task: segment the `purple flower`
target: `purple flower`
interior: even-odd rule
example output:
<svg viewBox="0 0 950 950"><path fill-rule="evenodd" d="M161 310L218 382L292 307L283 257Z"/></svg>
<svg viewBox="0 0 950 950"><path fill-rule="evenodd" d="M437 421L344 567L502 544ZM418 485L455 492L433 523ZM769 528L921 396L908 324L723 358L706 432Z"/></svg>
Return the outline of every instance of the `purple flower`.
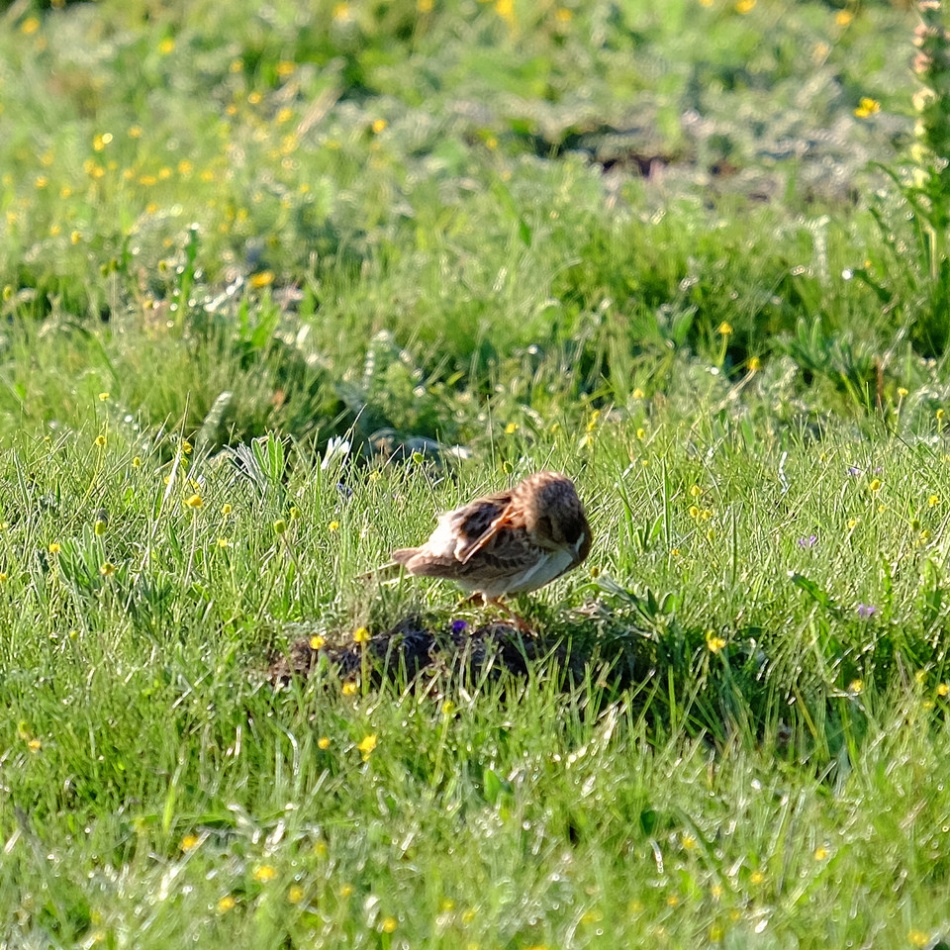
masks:
<svg viewBox="0 0 950 950"><path fill-rule="evenodd" d="M814 547L817 543L818 539L816 535L812 534L812 535L798 539L798 545L803 548L809 548Z"/></svg>
<svg viewBox="0 0 950 950"><path fill-rule="evenodd" d="M863 620L867 620L876 613L876 607L871 605L867 605L863 603L859 603L857 607L857 613L859 618Z"/></svg>
<svg viewBox="0 0 950 950"><path fill-rule="evenodd" d="M452 622L451 627L452 633L457 635L465 631L468 627L467 621L458 619Z"/></svg>
<svg viewBox="0 0 950 950"><path fill-rule="evenodd" d="M852 465L847 470L848 475L856 477L864 474L864 470L856 466Z"/></svg>

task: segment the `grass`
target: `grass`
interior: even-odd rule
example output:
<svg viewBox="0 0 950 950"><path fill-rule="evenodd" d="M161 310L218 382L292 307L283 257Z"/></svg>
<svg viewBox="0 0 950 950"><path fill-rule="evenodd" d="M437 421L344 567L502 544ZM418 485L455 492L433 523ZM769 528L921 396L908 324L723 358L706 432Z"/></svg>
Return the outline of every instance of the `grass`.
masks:
<svg viewBox="0 0 950 950"><path fill-rule="evenodd" d="M282 0L271 5L191 3L187 15L141 3L9 5L1 23L0 244L0 702L0 942L14 946L308 946L489 948L939 946L950 938L948 601L947 288L939 109L914 111L918 83L940 92L936 33L920 45L932 59L909 72L915 16L892 5L710 3L550 5L467 3L315 4L310 20ZM361 576L431 530L434 514L545 466L569 472L587 504L596 541L584 567L519 604L537 632L524 639L441 583Z"/></svg>

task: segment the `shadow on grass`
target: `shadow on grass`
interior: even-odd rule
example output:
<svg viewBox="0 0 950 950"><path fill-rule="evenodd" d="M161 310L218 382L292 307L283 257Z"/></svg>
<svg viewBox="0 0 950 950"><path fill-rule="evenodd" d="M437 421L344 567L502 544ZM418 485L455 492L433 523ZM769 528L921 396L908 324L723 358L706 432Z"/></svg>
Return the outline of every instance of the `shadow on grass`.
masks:
<svg viewBox="0 0 950 950"><path fill-rule="evenodd" d="M302 636L305 624L290 633L299 635L269 664L268 677L276 688L307 679L319 683L360 682L361 688L423 691L438 699L494 682L502 694L519 695L518 683L542 683L588 714L596 714L617 702L647 726L657 741L676 733L703 739L723 748L737 741L769 747L777 754L812 763L825 781L847 772L868 733L874 697L907 687L920 660L918 642L883 625L877 630L831 613L815 623L820 635L810 650L783 631L753 626L721 628L680 620L678 598L629 591L607 582L600 584L597 599L577 611L554 611L535 604L531 609L532 633L523 633L509 622L468 623L430 615L412 614L357 644L348 632L343 639Z"/></svg>
<svg viewBox="0 0 950 950"><path fill-rule="evenodd" d="M458 689L475 690L491 681L505 692L508 686L527 680L542 682L594 713L619 700L663 731L683 727L693 735L708 734L724 739L739 728L764 732L773 718L774 691L756 680L766 663L754 630L711 642L708 629L685 629L652 600L633 609L594 603L574 612L558 613L535 606L532 611L534 632L523 632L510 622L496 620L474 624L415 613L358 643L348 633L342 638L306 635L307 625L295 625L288 648L271 658L267 677L277 689L302 680L360 683L362 688L378 689L387 685L446 697Z"/></svg>

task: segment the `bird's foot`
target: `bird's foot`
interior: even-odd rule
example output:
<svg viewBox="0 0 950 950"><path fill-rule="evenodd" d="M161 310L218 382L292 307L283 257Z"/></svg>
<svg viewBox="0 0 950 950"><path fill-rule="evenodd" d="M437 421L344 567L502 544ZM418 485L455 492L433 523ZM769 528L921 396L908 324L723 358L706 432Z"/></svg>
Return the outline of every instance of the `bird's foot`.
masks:
<svg viewBox="0 0 950 950"><path fill-rule="evenodd" d="M508 617L518 631L524 634L528 634L535 635L535 631L527 620L510 608L499 596L495 598L486 598L486 603L489 603L496 607Z"/></svg>

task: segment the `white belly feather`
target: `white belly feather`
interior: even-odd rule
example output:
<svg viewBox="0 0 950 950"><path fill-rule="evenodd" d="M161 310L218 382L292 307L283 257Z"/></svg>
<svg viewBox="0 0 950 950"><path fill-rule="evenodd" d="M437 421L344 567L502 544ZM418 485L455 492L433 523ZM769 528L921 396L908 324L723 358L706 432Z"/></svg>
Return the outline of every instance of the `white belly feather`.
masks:
<svg viewBox="0 0 950 950"><path fill-rule="evenodd" d="M518 574L484 583L480 583L459 579L459 583L467 589L474 591L480 591L488 598L498 597L504 594L530 592L543 586L560 575L569 567L573 560L570 550L560 549L545 554Z"/></svg>

